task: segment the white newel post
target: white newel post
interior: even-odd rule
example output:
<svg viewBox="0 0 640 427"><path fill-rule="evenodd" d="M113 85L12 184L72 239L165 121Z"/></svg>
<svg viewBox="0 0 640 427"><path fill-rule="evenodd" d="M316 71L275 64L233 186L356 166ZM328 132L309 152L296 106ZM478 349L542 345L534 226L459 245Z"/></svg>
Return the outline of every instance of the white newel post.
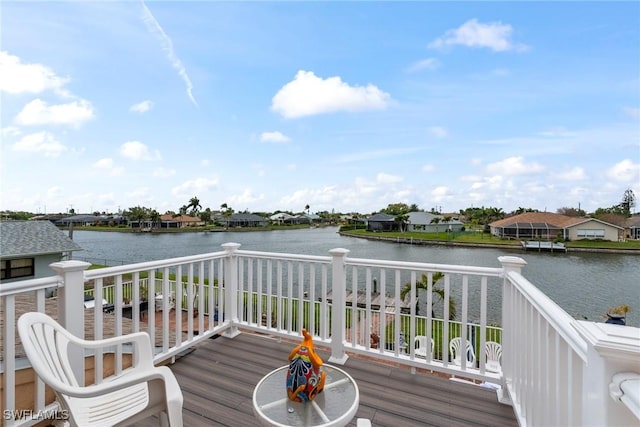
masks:
<svg viewBox="0 0 640 427"><path fill-rule="evenodd" d="M332 257L332 294L333 298L332 302L331 319L331 355L329 359L330 362L342 365L347 362L348 356L345 352L345 337L346 320L345 316L346 306L346 270L345 261L346 255L351 251L341 248L337 248L329 251Z"/></svg>
<svg viewBox="0 0 640 427"><path fill-rule="evenodd" d="M77 337L84 339L84 272L91 264L86 262L71 260L52 263L50 266L62 279L61 283L58 288L57 303L58 301L58 321L64 328ZM69 350L71 365L75 376L80 384L84 384L84 356L83 349L73 346Z"/></svg>
<svg viewBox="0 0 640 427"><path fill-rule="evenodd" d="M224 265L224 296L225 306L223 312L223 320L225 316L232 326L222 334L227 337L232 338L240 334L237 325L239 323L238 312L238 259L235 253L242 245L238 243L226 243L221 245L227 253Z"/></svg>
<svg viewBox="0 0 640 427"><path fill-rule="evenodd" d="M587 364L583 377L583 426L624 426L639 425L640 421L626 405L620 401L619 396L616 392L617 386L613 378L615 374L624 373L633 373L640 374L640 328L620 325L582 321L575 321L572 325L587 342Z"/></svg>
<svg viewBox="0 0 640 427"><path fill-rule="evenodd" d="M497 259L502 265L504 271L504 275L502 295L502 346L503 350L502 355L502 369L501 388L497 394L499 402L508 405L512 405L512 401L508 391L508 384L512 377L515 370L512 356L516 351L520 351L517 339L517 332L514 328L514 308L511 303L513 287L506 276L509 272L522 273L522 268L527 264L525 260L519 257L511 256L501 256Z"/></svg>

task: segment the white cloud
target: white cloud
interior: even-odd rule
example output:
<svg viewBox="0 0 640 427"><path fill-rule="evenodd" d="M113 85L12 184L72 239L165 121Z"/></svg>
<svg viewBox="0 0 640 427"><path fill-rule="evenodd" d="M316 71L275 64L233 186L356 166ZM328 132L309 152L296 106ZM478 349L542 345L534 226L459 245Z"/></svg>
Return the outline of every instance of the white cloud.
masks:
<svg viewBox="0 0 640 427"><path fill-rule="evenodd" d="M130 112L144 113L148 111L154 106L153 102L149 100L146 100L139 103L132 105L129 109Z"/></svg>
<svg viewBox="0 0 640 427"><path fill-rule="evenodd" d="M278 131L273 131L271 132L263 132L260 136L260 141L262 142L285 143L290 141L290 138Z"/></svg>
<svg viewBox="0 0 640 427"><path fill-rule="evenodd" d="M370 151L364 151L342 155L335 160L339 163L346 163L367 160L382 158L388 158L420 151L422 148L407 147L409 148L399 148L385 149Z"/></svg>
<svg viewBox="0 0 640 427"><path fill-rule="evenodd" d="M149 31L156 34L161 42L162 48L166 53L168 58L172 65L178 72L179 75L185 83L188 97L194 105L198 105L193 95L193 86L185 67L174 51L173 42L169 36L165 32L143 1L143 22L146 24Z"/></svg>
<svg viewBox="0 0 640 427"><path fill-rule="evenodd" d="M616 164L607 171L607 176L612 179L617 181L624 182L635 183L637 184L640 180L640 163L634 163L631 159L626 159Z"/></svg>
<svg viewBox="0 0 640 427"><path fill-rule="evenodd" d="M36 63L28 64L22 63L19 57L12 55L5 51L0 51L0 92L6 92L11 94L30 93L35 94L43 92L46 90L52 90L61 95L67 94L62 88L69 80L68 78L62 78L58 76L49 68L41 64Z"/></svg>
<svg viewBox="0 0 640 427"><path fill-rule="evenodd" d="M12 126L6 126L8 127L0 128L0 136L5 137L14 137L18 136L22 133L21 132L20 128Z"/></svg>
<svg viewBox="0 0 640 427"><path fill-rule="evenodd" d="M431 164L426 164L422 166L421 170L424 172L428 173L432 173L436 171L437 170L435 166Z"/></svg>
<svg viewBox="0 0 640 427"><path fill-rule="evenodd" d="M109 169L113 167L113 159L111 158L103 158L95 162L91 165L95 168L102 169Z"/></svg>
<svg viewBox="0 0 640 427"><path fill-rule="evenodd" d="M239 195L234 195L228 198L228 205L232 207L237 207L238 210L244 209L248 205L254 204L265 200L265 196L262 194L258 195L254 195L250 189L246 189Z"/></svg>
<svg viewBox="0 0 640 427"><path fill-rule="evenodd" d="M160 168L156 168L153 172L153 176L156 177L165 178L173 176L177 173L175 169L167 169L163 167L158 167Z"/></svg>
<svg viewBox="0 0 640 427"><path fill-rule="evenodd" d="M124 172L124 167L115 165L112 158L103 158L95 162L91 165L96 169L107 172L111 176L121 176Z"/></svg>
<svg viewBox="0 0 640 427"><path fill-rule="evenodd" d="M193 194L202 194L207 192L217 187L219 183L217 178L210 179L206 178L198 178L191 180L189 180L177 186L172 189L172 195L182 197L188 196L193 197Z"/></svg>
<svg viewBox="0 0 640 427"><path fill-rule="evenodd" d="M454 45L461 45L471 47L489 48L494 51L523 50L527 47L523 45L515 45L510 41L513 30L511 25L494 22L486 24L478 22L478 19L472 19L455 29L447 30L445 35L436 39L427 46L431 48L439 49Z"/></svg>
<svg viewBox="0 0 640 427"><path fill-rule="evenodd" d="M583 168L579 167L575 167L568 170L557 174L558 179L568 181L577 181L586 180L587 176Z"/></svg>
<svg viewBox="0 0 640 427"><path fill-rule="evenodd" d="M26 135L13 145L13 150L18 151L41 153L48 157L56 157L68 150L67 147L62 144L49 132L45 131Z"/></svg>
<svg viewBox="0 0 640 427"><path fill-rule="evenodd" d="M510 157L500 161L487 165L486 169L488 173L508 176L519 175L533 174L541 172L544 168L540 165L534 162L532 163L525 163L523 157Z"/></svg>
<svg viewBox="0 0 640 427"><path fill-rule="evenodd" d="M15 119L17 124L24 125L67 124L66 125L78 126L84 122L93 118L94 116L93 108L89 102L84 100L74 101L66 104L50 105L40 99L35 99L27 104L18 114Z"/></svg>
<svg viewBox="0 0 640 427"><path fill-rule="evenodd" d="M407 72L412 73L424 70L434 70L440 67L440 61L434 58L427 58L414 63L407 68Z"/></svg>
<svg viewBox="0 0 640 427"><path fill-rule="evenodd" d="M138 141L129 141L121 145L120 150L120 154L125 157L134 160L160 160L161 156L157 150L153 154L146 145Z"/></svg>
<svg viewBox="0 0 640 427"><path fill-rule="evenodd" d="M378 173L376 176L376 181L377 183L388 184L393 184L398 183L403 181L403 178L399 176L383 173Z"/></svg>
<svg viewBox="0 0 640 427"><path fill-rule="evenodd" d="M444 186L440 186L433 189L430 194L431 194L431 199L435 202L442 202L446 200L450 197L450 191L448 187Z"/></svg>
<svg viewBox="0 0 640 427"><path fill-rule="evenodd" d="M634 119L640 119L640 108L634 107L624 107L623 109L623 113Z"/></svg>
<svg viewBox="0 0 640 427"><path fill-rule="evenodd" d="M351 86L342 81L340 77L332 77L325 79L316 76L313 72L300 70L292 81L283 86L272 99L271 109L286 118L296 118L313 115L342 111L355 112L360 111L382 109L387 107L391 99L389 94L382 91L377 87L371 84L364 86Z"/></svg>
<svg viewBox="0 0 640 427"><path fill-rule="evenodd" d="M505 181L502 176L497 175L489 177L479 178L479 181L475 182L471 185L471 189L474 190L485 189L489 189L493 190L500 189Z"/></svg>
<svg viewBox="0 0 640 427"><path fill-rule="evenodd" d="M432 135L438 138L444 138L448 136L448 132L447 131L444 127L438 126L433 126L428 128L428 132Z"/></svg>

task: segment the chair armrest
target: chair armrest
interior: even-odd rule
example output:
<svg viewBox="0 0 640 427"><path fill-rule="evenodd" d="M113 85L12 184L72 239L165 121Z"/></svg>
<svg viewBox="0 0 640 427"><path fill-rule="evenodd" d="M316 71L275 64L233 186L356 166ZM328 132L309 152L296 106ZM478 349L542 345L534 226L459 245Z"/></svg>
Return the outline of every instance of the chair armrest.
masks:
<svg viewBox="0 0 640 427"><path fill-rule="evenodd" d="M82 339L70 334L68 336L71 342L83 348L97 349L115 346L120 344L133 343L135 353L138 357L136 359L135 366L148 363L148 366L153 366L153 354L151 346L150 336L145 332L137 332L130 334L109 338L98 340L88 340Z"/></svg>
<svg viewBox="0 0 640 427"><path fill-rule="evenodd" d="M176 383L175 378L169 368L165 367L154 367L150 369L141 368L139 369L133 369L123 374L103 383L86 386L80 388L63 384L57 386L58 391L71 397L84 398L94 397L124 389L128 387L158 379L168 383Z"/></svg>

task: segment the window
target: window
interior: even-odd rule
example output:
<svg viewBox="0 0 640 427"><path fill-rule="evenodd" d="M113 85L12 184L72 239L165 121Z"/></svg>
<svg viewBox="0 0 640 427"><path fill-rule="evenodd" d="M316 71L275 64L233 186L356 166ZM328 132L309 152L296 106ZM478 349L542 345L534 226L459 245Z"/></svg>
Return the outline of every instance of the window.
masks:
<svg viewBox="0 0 640 427"><path fill-rule="evenodd" d="M603 229L596 230L594 229L581 229L577 230L577 237L580 238L604 238L605 236L605 230Z"/></svg>
<svg viewBox="0 0 640 427"><path fill-rule="evenodd" d="M17 259L5 260L0 261L1 265L1 275L0 279L4 280L22 277L27 277L34 276L34 258L25 258L21 259Z"/></svg>

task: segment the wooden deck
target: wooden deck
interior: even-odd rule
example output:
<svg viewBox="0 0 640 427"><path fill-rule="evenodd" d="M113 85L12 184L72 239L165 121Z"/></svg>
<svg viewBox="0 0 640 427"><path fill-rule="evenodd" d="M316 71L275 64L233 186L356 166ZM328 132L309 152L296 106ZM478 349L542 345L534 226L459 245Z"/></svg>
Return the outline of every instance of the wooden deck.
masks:
<svg viewBox="0 0 640 427"><path fill-rule="evenodd" d="M496 392L479 386L456 382L440 376L420 372L412 374L408 368L396 367L359 356L351 356L341 368L348 372L357 382L360 393L360 404L356 417L369 418L374 426L518 426L511 407L497 403ZM287 363L286 358L294 343L248 333L244 333L233 339L222 337L208 340L190 353L180 358L170 367L176 376L184 394L184 426L253 426L258 424L253 412L252 401L253 388L265 374ZM158 426L158 420L152 417L135 425ZM318 348L318 353L326 363L330 353ZM356 418L350 424L355 425Z"/></svg>

